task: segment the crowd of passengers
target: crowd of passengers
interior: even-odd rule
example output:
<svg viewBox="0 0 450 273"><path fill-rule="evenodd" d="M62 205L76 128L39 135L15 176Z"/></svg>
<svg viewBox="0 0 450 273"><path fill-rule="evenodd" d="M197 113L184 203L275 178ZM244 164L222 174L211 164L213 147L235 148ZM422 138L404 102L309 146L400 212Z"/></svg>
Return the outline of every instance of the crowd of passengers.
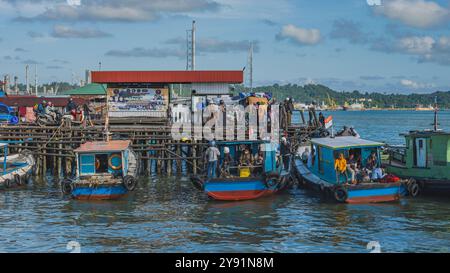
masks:
<svg viewBox="0 0 450 273"><path fill-rule="evenodd" d="M381 168L379 159L376 152L374 151L367 157L365 161L362 160L361 155L356 156L352 153L346 158L343 153L339 153L337 157L334 162L334 167L336 174L336 179L338 184L340 184L341 178L343 176L345 183L350 183L354 184L363 183L368 183L374 181L379 181L385 177L386 175L383 169ZM314 165L314 159L315 155L314 148L311 153L307 147L301 156L303 162L310 168Z"/></svg>
<svg viewBox="0 0 450 273"><path fill-rule="evenodd" d="M249 145L243 144L239 146L239 153L240 155L235 158L231 155L229 147L223 147L223 156L220 162L220 167L219 164L219 160L221 156L221 152L217 146L215 141L211 141L210 144L205 153L205 161L207 165L207 178L216 178L217 169L219 169L219 175L222 179L233 175L232 168L240 170L243 168L248 168L253 176L262 175L264 168L264 153L260 146L257 153L253 154ZM281 161L285 170L289 169L290 144L284 136L281 140L279 154L276 158L276 164L278 168L280 161Z"/></svg>

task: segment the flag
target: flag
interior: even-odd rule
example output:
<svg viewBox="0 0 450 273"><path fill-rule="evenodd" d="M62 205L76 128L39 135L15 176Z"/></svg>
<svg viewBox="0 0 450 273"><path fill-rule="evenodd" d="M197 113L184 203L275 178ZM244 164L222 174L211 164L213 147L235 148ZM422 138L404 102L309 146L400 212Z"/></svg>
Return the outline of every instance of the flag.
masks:
<svg viewBox="0 0 450 273"><path fill-rule="evenodd" d="M333 118L334 117L330 116L326 118L325 121L325 127L326 129L330 128L333 124Z"/></svg>

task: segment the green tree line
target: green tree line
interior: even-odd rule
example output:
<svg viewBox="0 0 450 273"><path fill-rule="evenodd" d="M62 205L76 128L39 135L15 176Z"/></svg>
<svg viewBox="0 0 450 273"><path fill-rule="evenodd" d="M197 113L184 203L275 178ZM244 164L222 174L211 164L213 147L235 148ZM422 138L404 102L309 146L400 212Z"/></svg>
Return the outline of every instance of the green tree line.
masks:
<svg viewBox="0 0 450 273"><path fill-rule="evenodd" d="M275 85L257 87L253 88L253 92L267 92L272 93L275 98L280 101L288 97L293 98L297 102L309 104L312 103L323 104L321 103L330 104L329 98L339 106L343 106L346 102L350 104L362 99L366 100L361 102L368 108L374 107L385 108L413 108L419 105L427 106L433 104L437 96L439 106L442 108L450 109L450 91L441 91L425 94L395 94L362 92L357 90L350 92L341 92L333 90L324 85L316 84L299 85L295 84L289 84L283 85L273 84ZM234 89L238 92L250 92L249 89L243 86L238 86Z"/></svg>

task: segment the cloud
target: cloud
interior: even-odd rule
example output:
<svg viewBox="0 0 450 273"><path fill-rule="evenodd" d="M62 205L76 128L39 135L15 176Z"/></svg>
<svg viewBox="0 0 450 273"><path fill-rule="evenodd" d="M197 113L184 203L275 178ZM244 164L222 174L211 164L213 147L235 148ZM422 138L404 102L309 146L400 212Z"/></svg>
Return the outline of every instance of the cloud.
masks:
<svg viewBox="0 0 450 273"><path fill-rule="evenodd" d="M69 26L59 25L55 25L51 34L52 37L57 38L78 38L85 39L96 38L100 38L111 37L112 35L108 33L95 29L88 28L82 29L76 29Z"/></svg>
<svg viewBox="0 0 450 273"><path fill-rule="evenodd" d="M66 60L58 59L53 59L52 62L56 63L65 64L69 64L70 62Z"/></svg>
<svg viewBox="0 0 450 273"><path fill-rule="evenodd" d="M64 69L64 67L56 65L50 65L45 68L49 69Z"/></svg>
<svg viewBox="0 0 450 273"><path fill-rule="evenodd" d="M4 56L3 59L8 61L13 59L12 56L6 55L8 56Z"/></svg>
<svg viewBox="0 0 450 273"><path fill-rule="evenodd" d="M222 40L215 38L206 38L197 40L196 45L196 50L200 53L229 53L244 52L248 52L251 44L253 44L254 52L259 52L260 48L259 41L256 40L252 41L246 40L232 41L226 40ZM181 48L186 48L186 39L179 37L176 38L173 38L166 41L165 44L173 45L177 45Z"/></svg>
<svg viewBox="0 0 450 273"><path fill-rule="evenodd" d="M334 39L343 39L347 40L351 43L356 44L364 44L368 42L368 34L364 33L361 28L361 25L357 23L350 20L345 19L335 20L333 24L333 28L329 36Z"/></svg>
<svg viewBox="0 0 450 273"><path fill-rule="evenodd" d="M33 31L28 31L27 35L31 38L43 38L45 35L41 33Z"/></svg>
<svg viewBox="0 0 450 273"><path fill-rule="evenodd" d="M27 59L27 60L22 61L22 64L35 65L40 64L42 63L32 59Z"/></svg>
<svg viewBox="0 0 450 273"><path fill-rule="evenodd" d="M435 87L435 85L433 84L429 84L421 83L407 79L402 79L400 82L401 85L408 88L416 89L431 88Z"/></svg>
<svg viewBox="0 0 450 273"><path fill-rule="evenodd" d="M168 14L179 14L193 12L215 11L220 9L221 5L214 1L210 0L154 0L150 1L134 0L92 0L88 1L81 1L81 5L68 5L66 1L36 1L35 5L40 5L45 4L45 9L39 14L32 16L21 16L16 18L17 21L126 21L130 22L147 21L152 21L158 19L161 15ZM8 0L8 2L14 3L16 7L21 7L17 4L30 4L30 0Z"/></svg>
<svg viewBox="0 0 450 273"><path fill-rule="evenodd" d="M373 7L375 14L383 16L393 20L399 21L409 26L420 28L429 28L438 26L448 22L450 18L450 10L446 7L442 7L436 2L424 0L385 0L382 5Z"/></svg>
<svg viewBox="0 0 450 273"><path fill-rule="evenodd" d="M276 38L279 40L283 40L286 39L299 45L315 45L320 42L321 38L320 30L316 29L309 29L297 27L291 24L282 27L281 31L277 34Z"/></svg>
<svg viewBox="0 0 450 273"><path fill-rule="evenodd" d="M15 48L15 50L13 51L18 52L22 52L23 53L28 51L22 48Z"/></svg>
<svg viewBox="0 0 450 273"><path fill-rule="evenodd" d="M130 50L111 50L105 53L106 56L119 57L143 57L160 58L173 57L184 58L186 54L184 50L177 50L166 48L147 48L137 47L139 48L134 48Z"/></svg>
<svg viewBox="0 0 450 273"><path fill-rule="evenodd" d="M376 81L385 79L384 77L380 76L360 76L360 79L370 81Z"/></svg>
<svg viewBox="0 0 450 273"><path fill-rule="evenodd" d="M269 19L262 19L261 22L269 26L276 26L277 24L276 22Z"/></svg>

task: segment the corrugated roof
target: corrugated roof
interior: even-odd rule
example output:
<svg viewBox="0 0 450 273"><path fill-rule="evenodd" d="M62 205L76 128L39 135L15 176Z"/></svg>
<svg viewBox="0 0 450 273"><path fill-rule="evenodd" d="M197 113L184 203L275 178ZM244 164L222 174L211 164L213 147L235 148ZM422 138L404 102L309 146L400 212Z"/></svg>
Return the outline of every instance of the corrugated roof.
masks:
<svg viewBox="0 0 450 273"><path fill-rule="evenodd" d="M84 144L82 144L79 148L75 150L76 153L97 152L107 152L118 151L122 151L126 149L130 146L131 142L130 140L114 140L106 142L102 141L88 142Z"/></svg>
<svg viewBox="0 0 450 273"><path fill-rule="evenodd" d="M95 83L91 83L79 88L64 91L60 92L61 94L66 95L70 95L74 96L81 95L106 95L106 86L102 84Z"/></svg>
<svg viewBox="0 0 450 273"><path fill-rule="evenodd" d="M239 84L243 82L243 71L97 71L91 72L92 78L92 82L99 83L222 83Z"/></svg>
<svg viewBox="0 0 450 273"><path fill-rule="evenodd" d="M376 142L359 138L351 136L342 136L344 137L326 138L317 138L311 139L311 142L315 144L328 147L333 149L350 147L369 146L381 146L385 144L377 142Z"/></svg>
<svg viewBox="0 0 450 273"><path fill-rule="evenodd" d="M1 102L11 107L32 107L37 104L43 101L51 101L55 107L64 107L67 105L69 97L48 97L24 96L10 96L0 97L0 102ZM80 98L74 98L74 102L78 105L81 105L85 103L85 100Z"/></svg>

